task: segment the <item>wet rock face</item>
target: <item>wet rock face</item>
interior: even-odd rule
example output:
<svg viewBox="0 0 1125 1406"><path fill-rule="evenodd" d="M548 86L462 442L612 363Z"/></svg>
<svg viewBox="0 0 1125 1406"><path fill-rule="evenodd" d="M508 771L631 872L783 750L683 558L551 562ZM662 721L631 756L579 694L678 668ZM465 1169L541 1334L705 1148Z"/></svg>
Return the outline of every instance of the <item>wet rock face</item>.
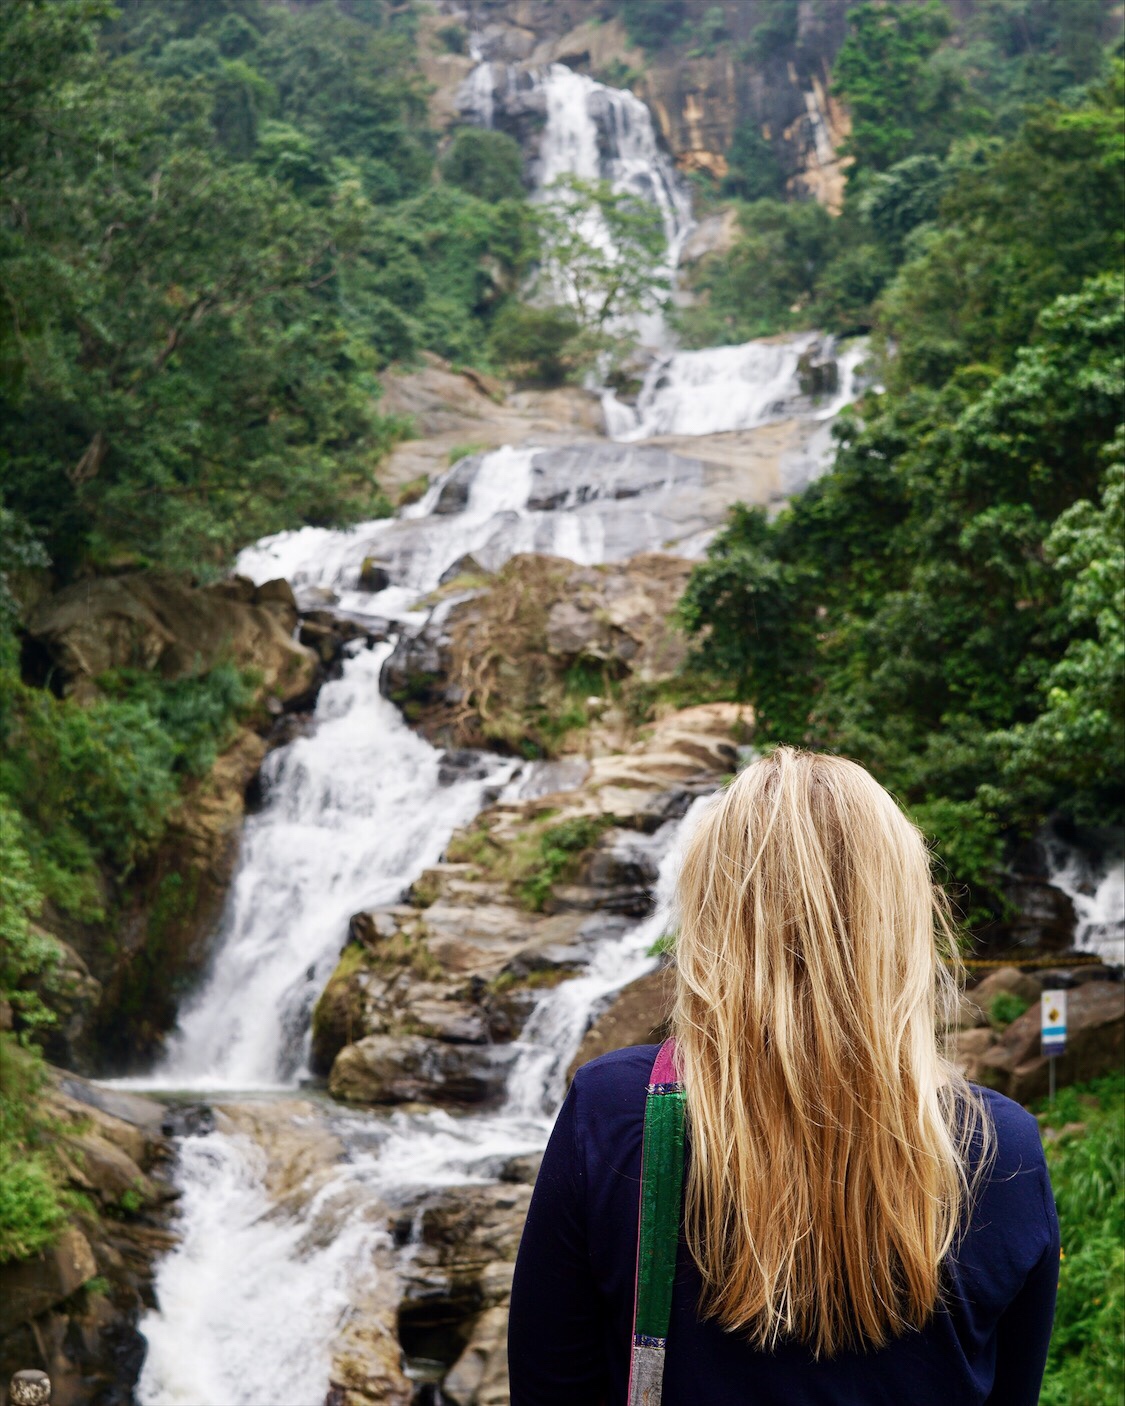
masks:
<svg viewBox="0 0 1125 1406"><path fill-rule="evenodd" d="M466 1051L459 1044L417 1036L372 1035L344 1048L334 1061L328 1089L339 1100L370 1105L391 1105L422 1100L463 1105L497 1104L502 1097L511 1054L505 1051Z"/></svg>
<svg viewBox="0 0 1125 1406"><path fill-rule="evenodd" d="M513 9L510 0L478 0L473 19L486 58L493 62L492 124L514 136L534 162L545 115L544 95L532 77L536 69L554 61L615 83L614 70L634 70L633 90L649 105L657 129L682 172L703 171L718 179L728 174L727 156L738 128L749 122L767 135L791 191L837 208L843 197L844 172L836 152L850 130L847 115L827 91L831 64L844 40L849 0L821 0L796 6L794 42L760 58L748 57L748 43L761 18L760 9L744 0L685 0L688 29L721 11L724 37L707 51L692 36L647 53L634 46L620 18L607 16L600 0L572 0L566 5L530 0ZM461 68L440 105L439 120L458 107L469 120L482 120Z"/></svg>
<svg viewBox="0 0 1125 1406"><path fill-rule="evenodd" d="M405 1208L396 1224L396 1239L409 1249L403 1281L397 1331L408 1361L421 1359L439 1370L443 1397L462 1406L499 1406L507 1401L506 1329L513 1268L531 1189L529 1184L505 1183L490 1186L462 1187L428 1194Z"/></svg>

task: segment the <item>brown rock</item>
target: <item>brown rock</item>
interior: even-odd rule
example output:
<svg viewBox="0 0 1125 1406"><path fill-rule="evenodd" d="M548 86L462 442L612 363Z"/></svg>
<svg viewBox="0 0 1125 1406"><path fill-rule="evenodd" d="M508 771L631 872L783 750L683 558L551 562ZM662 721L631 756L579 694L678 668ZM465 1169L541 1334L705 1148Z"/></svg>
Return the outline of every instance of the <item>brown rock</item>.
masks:
<svg viewBox="0 0 1125 1406"><path fill-rule="evenodd" d="M666 1038L671 1011L673 979L671 966L665 966L626 985L587 1031L568 1071L568 1081L582 1065L610 1051L637 1044L654 1043Z"/></svg>
<svg viewBox="0 0 1125 1406"><path fill-rule="evenodd" d="M245 601L243 589L224 582L215 588L197 588L171 574L148 572L79 581L39 603L26 624L32 665L54 672L66 692L82 699L97 696L96 677L112 669L136 666L172 680L207 671L232 658L261 675L261 694L275 693L284 698L300 695L310 687L316 675L316 657L289 638L296 612L289 618L292 596L282 599L282 582L267 583L255 595L265 592L262 605Z"/></svg>
<svg viewBox="0 0 1125 1406"><path fill-rule="evenodd" d="M376 1105L391 1105L422 1100L442 1104L477 1104L494 1102L502 1098L510 1053L501 1050L448 1044L421 1036L395 1036L371 1035L341 1050L333 1064L329 1082L329 1093L343 1101Z"/></svg>
<svg viewBox="0 0 1125 1406"><path fill-rule="evenodd" d="M30 1259L0 1265L0 1337L54 1305L66 1299L99 1271L91 1246L82 1231L72 1225L65 1228L54 1247Z"/></svg>
<svg viewBox="0 0 1125 1406"><path fill-rule="evenodd" d="M1068 993L1068 1025L1067 1052L1057 1060L1057 1079L1060 1084L1082 1082L1120 1068L1125 1051L1125 986L1119 983L1090 982ZM1040 1054L1040 1011L1037 1003L1009 1026L997 1044L980 1056L978 1079L1019 1102L1026 1103L1048 1092L1048 1059Z"/></svg>
<svg viewBox="0 0 1125 1406"><path fill-rule="evenodd" d="M991 971L969 993L972 1000L987 1012L994 996L1002 992L1017 996L1030 1003L1038 1001L1043 988L1041 981L1032 975L1024 973L1014 966L1007 966Z"/></svg>

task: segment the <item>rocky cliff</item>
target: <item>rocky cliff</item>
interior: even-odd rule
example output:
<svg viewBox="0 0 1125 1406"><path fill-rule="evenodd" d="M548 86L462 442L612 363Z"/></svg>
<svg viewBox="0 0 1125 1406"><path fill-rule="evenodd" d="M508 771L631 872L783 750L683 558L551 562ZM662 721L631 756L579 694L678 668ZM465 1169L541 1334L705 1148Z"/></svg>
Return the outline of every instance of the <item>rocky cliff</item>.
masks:
<svg viewBox="0 0 1125 1406"><path fill-rule="evenodd" d="M651 107L661 136L682 172L700 171L719 179L727 174L731 146L739 129L749 124L770 147L785 185L794 196L810 196L836 210L842 201L844 176L838 149L850 130L847 113L829 94L829 70L846 32L846 12L852 0L806 0L798 6L792 31L763 42L759 36L769 8L756 0L684 1L681 33L656 50L641 48L631 39L612 0L443 0L439 14L423 24L426 75L434 86L432 111L440 126L475 117L464 85L475 61L466 53L449 53L448 36L451 21L472 32L483 58L495 67L494 125L516 137L533 159L546 110L529 74L546 64L559 62L617 86L628 86Z"/></svg>

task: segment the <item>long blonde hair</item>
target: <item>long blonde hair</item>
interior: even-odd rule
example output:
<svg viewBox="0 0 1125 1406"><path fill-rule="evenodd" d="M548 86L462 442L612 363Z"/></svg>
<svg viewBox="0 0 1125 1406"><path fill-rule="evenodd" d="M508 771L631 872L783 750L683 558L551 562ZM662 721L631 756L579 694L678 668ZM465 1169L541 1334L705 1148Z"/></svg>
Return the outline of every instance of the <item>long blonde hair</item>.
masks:
<svg viewBox="0 0 1125 1406"><path fill-rule="evenodd" d="M842 758L783 747L745 768L704 816L688 846L679 883L674 1030L687 1099L691 1155L685 1198L687 1238L703 1279L703 1311L764 1349L792 1339L827 1357L848 1346L877 1345L927 1321L940 1299L940 1264L953 1245L990 1147L988 1115L941 1047L959 996L961 971L944 896L933 884L925 841L885 790L860 766Z"/></svg>

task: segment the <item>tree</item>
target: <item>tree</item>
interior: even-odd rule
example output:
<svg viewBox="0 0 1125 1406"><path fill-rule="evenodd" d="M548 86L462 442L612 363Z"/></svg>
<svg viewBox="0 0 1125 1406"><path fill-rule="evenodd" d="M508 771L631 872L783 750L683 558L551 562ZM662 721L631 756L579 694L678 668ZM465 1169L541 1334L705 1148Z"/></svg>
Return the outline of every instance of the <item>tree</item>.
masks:
<svg viewBox="0 0 1125 1406"><path fill-rule="evenodd" d="M521 198L523 194L523 157L518 143L505 133L466 126L457 131L449 150L441 164L442 177L448 182L487 202Z"/></svg>
<svg viewBox="0 0 1125 1406"><path fill-rule="evenodd" d="M591 182L567 176L553 183L536 210L542 253L539 289L572 306L586 330L602 333L612 321L637 313L654 310L670 292L671 280L666 264L667 245L659 209L629 192L615 192L607 181Z"/></svg>
<svg viewBox="0 0 1125 1406"><path fill-rule="evenodd" d="M948 11L938 0L889 5L866 2L848 12L849 33L833 65L833 87L848 104L852 117L852 131L845 150L855 161L849 173L849 183L871 172L885 170L919 149L944 153L956 131L966 129L968 86L958 66L937 53L952 27Z"/></svg>

